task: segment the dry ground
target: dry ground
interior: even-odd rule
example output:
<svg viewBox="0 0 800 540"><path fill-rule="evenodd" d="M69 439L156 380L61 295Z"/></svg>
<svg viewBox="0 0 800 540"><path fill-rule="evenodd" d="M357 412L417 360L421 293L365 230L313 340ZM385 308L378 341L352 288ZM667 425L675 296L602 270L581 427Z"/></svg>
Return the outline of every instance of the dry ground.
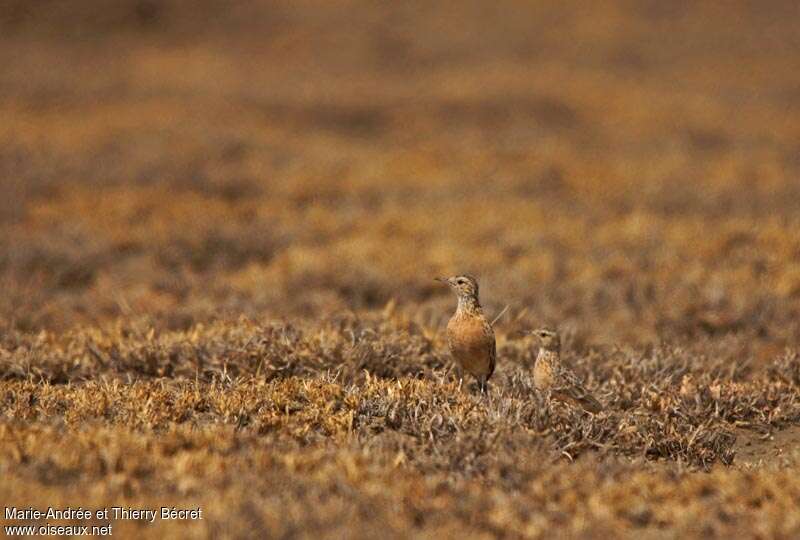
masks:
<svg viewBox="0 0 800 540"><path fill-rule="evenodd" d="M795 2L465 2L456 4L327 2L57 1L0 3L0 485L4 506L201 506L205 520L190 522L114 522L114 536L269 537L581 537L687 538L712 535L783 538L800 536L800 45L800 9ZM459 384L440 333L455 301L432 277L466 270L480 277L486 311L510 310L497 324L499 364L488 399ZM608 408L598 417L544 404L530 386L533 345L520 331L544 323L562 328L567 361Z"/></svg>

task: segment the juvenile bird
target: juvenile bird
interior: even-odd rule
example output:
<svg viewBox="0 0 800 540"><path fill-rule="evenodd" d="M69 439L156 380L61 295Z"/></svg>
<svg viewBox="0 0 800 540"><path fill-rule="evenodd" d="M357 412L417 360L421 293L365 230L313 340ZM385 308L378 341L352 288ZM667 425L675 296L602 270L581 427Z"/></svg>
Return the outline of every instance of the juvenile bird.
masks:
<svg viewBox="0 0 800 540"><path fill-rule="evenodd" d="M496 360L496 348L494 332L483 312L478 295L479 290L477 281L474 277L467 275L458 275L452 277L435 279L449 285L457 296L458 302L457 308L447 325L446 334L451 354L464 370L476 378L481 392L485 393L487 389L487 381L494 372Z"/></svg>
<svg viewBox="0 0 800 540"><path fill-rule="evenodd" d="M580 380L566 367L561 363L560 352L561 345L559 333L547 328L541 328L531 332L539 339L541 346L535 363L533 376L535 389L545 392L549 400L550 396L560 401L580 406L585 410L594 414L602 411L602 405L584 387Z"/></svg>

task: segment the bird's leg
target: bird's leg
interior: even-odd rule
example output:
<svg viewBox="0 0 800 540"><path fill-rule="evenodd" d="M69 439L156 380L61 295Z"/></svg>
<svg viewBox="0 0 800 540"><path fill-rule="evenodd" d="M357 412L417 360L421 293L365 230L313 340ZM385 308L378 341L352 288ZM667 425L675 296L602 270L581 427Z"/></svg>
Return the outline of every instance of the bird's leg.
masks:
<svg viewBox="0 0 800 540"><path fill-rule="evenodd" d="M459 381L458 390L461 391L463 383L463 376L459 378Z"/></svg>
<svg viewBox="0 0 800 540"><path fill-rule="evenodd" d="M480 391L484 396L487 395L488 391L488 382L485 376L478 379L478 382Z"/></svg>

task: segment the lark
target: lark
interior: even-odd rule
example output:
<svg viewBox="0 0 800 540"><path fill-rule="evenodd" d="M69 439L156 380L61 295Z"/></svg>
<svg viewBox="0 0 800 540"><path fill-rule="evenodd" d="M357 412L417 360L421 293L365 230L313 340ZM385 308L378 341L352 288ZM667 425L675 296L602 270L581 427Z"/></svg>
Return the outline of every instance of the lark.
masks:
<svg viewBox="0 0 800 540"><path fill-rule="evenodd" d="M446 330L449 349L454 359L459 363L463 370L475 377L482 393L487 391L488 380L494 372L496 360L496 348L494 332L484 313L479 301L479 289L477 279L468 275L458 275L452 277L435 279L449 285L457 296L458 302L456 311L449 321Z"/></svg>
<svg viewBox="0 0 800 540"><path fill-rule="evenodd" d="M561 343L559 333L547 328L541 328L531 332L540 340L541 346L534 367L534 385L537 390L544 392L548 399L552 398L570 404L579 406L591 413L596 414L602 410L602 405L585 388L581 382L567 367L562 364L560 356Z"/></svg>

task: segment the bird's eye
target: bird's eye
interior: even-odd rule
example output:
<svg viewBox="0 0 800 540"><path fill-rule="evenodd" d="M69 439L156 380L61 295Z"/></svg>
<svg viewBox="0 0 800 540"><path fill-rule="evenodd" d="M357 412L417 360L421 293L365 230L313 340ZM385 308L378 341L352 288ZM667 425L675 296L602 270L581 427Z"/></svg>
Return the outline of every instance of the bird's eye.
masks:
<svg viewBox="0 0 800 540"><path fill-rule="evenodd" d="M467 282L463 279L458 279L457 282L459 285L462 285L466 283Z"/></svg>

